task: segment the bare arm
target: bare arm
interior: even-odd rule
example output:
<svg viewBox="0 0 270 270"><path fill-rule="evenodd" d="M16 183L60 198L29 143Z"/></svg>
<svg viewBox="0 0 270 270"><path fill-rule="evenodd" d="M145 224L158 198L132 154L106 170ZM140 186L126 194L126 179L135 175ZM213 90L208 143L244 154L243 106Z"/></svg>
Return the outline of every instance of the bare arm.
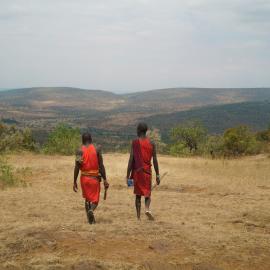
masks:
<svg viewBox="0 0 270 270"><path fill-rule="evenodd" d="M156 147L154 143L152 143L153 147L153 163L156 174L156 181L159 186L160 180L159 171L159 167L157 158Z"/></svg>
<svg viewBox="0 0 270 270"><path fill-rule="evenodd" d="M75 161L74 172L74 183L78 182L77 181L78 175L79 175L80 165L76 162Z"/></svg>
<svg viewBox="0 0 270 270"><path fill-rule="evenodd" d="M106 181L106 170L103 162L103 158L101 148L99 145L97 148L97 152L99 167L99 171L101 175L102 179Z"/></svg>
<svg viewBox="0 0 270 270"><path fill-rule="evenodd" d="M78 150L76 153L76 157L74 169L74 179L73 188L74 192L77 192L78 189L77 184L77 180L79 173L81 164L82 154L81 150Z"/></svg>
<svg viewBox="0 0 270 270"><path fill-rule="evenodd" d="M130 155L128 164L127 171L126 179L129 179L131 175L133 160L133 148L131 145Z"/></svg>
<svg viewBox="0 0 270 270"><path fill-rule="evenodd" d="M106 170L103 162L103 158L101 148L99 145L97 148L97 152L99 167L99 171L104 183L104 185L107 189L109 187L109 183L107 181L106 174Z"/></svg>

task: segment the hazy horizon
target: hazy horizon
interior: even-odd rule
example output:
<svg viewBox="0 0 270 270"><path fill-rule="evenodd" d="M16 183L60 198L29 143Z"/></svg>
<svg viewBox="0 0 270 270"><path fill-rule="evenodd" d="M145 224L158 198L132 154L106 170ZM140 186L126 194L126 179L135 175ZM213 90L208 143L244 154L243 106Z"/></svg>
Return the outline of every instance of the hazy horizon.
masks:
<svg viewBox="0 0 270 270"><path fill-rule="evenodd" d="M28 87L10 88L8 89L4 88L0 88L0 91L6 91L15 90L37 88L71 88L83 90L88 91L101 91L110 92L116 94L127 94L141 92L154 91L159 90L178 89L225 89L223 90L230 89L270 89L270 85L269 87L259 87L261 86L255 87L191 87L170 87L151 89L137 90L125 91L127 92L121 91L113 91L105 89L84 88L83 88L71 86L34 86L32 87Z"/></svg>
<svg viewBox="0 0 270 270"><path fill-rule="evenodd" d="M10 89L39 86L46 87L76 87L86 89L99 89L119 93L133 92L176 87L221 88L245 88L268 87L270 83L269 68L270 70L270 2L266 0L185 0L181 1L173 0L164 1L158 0L120 0L116 2L85 0L72 1L68 0L30 0L26 1L14 0L0 0L0 39L1 43L0 58L0 89Z"/></svg>

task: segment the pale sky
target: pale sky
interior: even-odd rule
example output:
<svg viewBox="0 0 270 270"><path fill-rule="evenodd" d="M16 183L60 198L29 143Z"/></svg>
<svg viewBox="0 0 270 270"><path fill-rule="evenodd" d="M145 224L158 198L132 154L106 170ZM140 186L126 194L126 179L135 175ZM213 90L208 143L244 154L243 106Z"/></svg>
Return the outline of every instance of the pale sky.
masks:
<svg viewBox="0 0 270 270"><path fill-rule="evenodd" d="M173 87L253 87L270 86L270 0L106 0L0 0L0 88L16 88L38 86L68 86L124 92Z"/></svg>

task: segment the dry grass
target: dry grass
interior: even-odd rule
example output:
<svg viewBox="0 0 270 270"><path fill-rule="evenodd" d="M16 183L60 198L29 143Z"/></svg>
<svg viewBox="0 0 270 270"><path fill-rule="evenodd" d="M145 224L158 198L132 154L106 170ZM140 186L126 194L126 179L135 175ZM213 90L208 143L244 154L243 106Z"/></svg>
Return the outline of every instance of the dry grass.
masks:
<svg viewBox="0 0 270 270"><path fill-rule="evenodd" d="M123 181L128 156L120 154L108 154L104 157L111 186L107 201L102 201L96 213L97 225L87 225L83 201L80 195L72 192L73 157L68 157L25 154L19 156L11 156L10 160L18 168L31 167L32 175L25 180L30 183L26 188L19 187L1 191L0 226L0 269L144 269L229 270L270 269L270 184L269 180L270 170L270 159L263 156L228 161L197 159L182 159L167 157L160 157L161 171L169 171L168 177L163 181L162 185L153 192L152 210L156 218L154 222L147 221L145 217L139 222L135 218L133 191L126 188Z"/></svg>

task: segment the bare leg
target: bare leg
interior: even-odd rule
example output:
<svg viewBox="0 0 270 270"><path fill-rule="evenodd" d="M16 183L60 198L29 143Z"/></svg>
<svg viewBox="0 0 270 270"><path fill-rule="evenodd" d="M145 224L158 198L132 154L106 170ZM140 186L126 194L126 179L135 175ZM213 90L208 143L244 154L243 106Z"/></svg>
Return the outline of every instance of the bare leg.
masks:
<svg viewBox="0 0 270 270"><path fill-rule="evenodd" d="M88 222L91 224L95 223L95 218L93 212L97 207L97 204L94 204L86 200L85 201L85 209L87 214Z"/></svg>
<svg viewBox="0 0 270 270"><path fill-rule="evenodd" d="M145 211L148 211L149 213L150 210L151 198L149 197L145 197Z"/></svg>
<svg viewBox="0 0 270 270"><path fill-rule="evenodd" d="M154 219L154 218L151 213L150 210L151 198L149 197L145 197L145 213L149 220L153 221Z"/></svg>
<svg viewBox="0 0 270 270"><path fill-rule="evenodd" d="M87 213L89 209L89 203L86 199L85 202L85 209Z"/></svg>
<svg viewBox="0 0 270 270"><path fill-rule="evenodd" d="M137 219L139 220L140 219L141 205L141 196L140 195L136 195L135 202L136 209L137 215Z"/></svg>
<svg viewBox="0 0 270 270"><path fill-rule="evenodd" d="M91 203L91 210L93 211L97 208L98 204Z"/></svg>
<svg viewBox="0 0 270 270"><path fill-rule="evenodd" d="M91 208L91 203L89 201L85 200L85 208L88 221L90 224L89 215L88 213Z"/></svg>

